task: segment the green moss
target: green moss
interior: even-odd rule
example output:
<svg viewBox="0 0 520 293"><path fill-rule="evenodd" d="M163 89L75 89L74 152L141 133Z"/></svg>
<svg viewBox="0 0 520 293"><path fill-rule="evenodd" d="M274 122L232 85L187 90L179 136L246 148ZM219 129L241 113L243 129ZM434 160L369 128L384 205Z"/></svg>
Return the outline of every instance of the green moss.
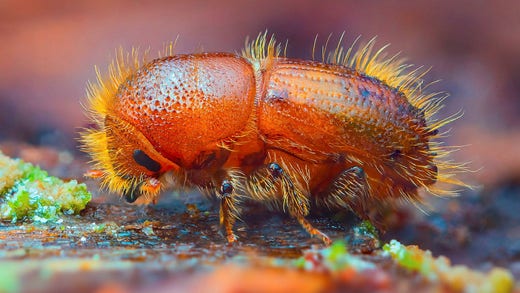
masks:
<svg viewBox="0 0 520 293"><path fill-rule="evenodd" d="M389 253L396 262L401 266L407 269L414 271L418 271L422 273L426 276L429 276L431 272L430 267L427 262L423 262L427 254L430 258L431 256L429 252L421 251L416 250L403 245L395 240L391 240L391 242L384 245L383 250Z"/></svg>
<svg viewBox="0 0 520 293"><path fill-rule="evenodd" d="M106 229L106 224L103 223L98 225L94 224L90 225L92 226L92 232L97 233L104 233Z"/></svg>
<svg viewBox="0 0 520 293"><path fill-rule="evenodd" d="M84 209L86 205L91 199L91 194L88 192L85 184L79 184L75 179L64 183L61 179L51 176L49 176L47 172L29 163L26 163L18 159L11 159L7 157L0 152L0 182L2 182L0 193L0 219L7 220L11 220L12 222L21 221L45 222L58 220L61 215L66 214L75 214Z"/></svg>
<svg viewBox="0 0 520 293"><path fill-rule="evenodd" d="M373 238L378 239L379 237L377 229L376 229L370 221L367 220L363 220L359 225L354 228L356 233L358 233L362 235L369 236Z"/></svg>
<svg viewBox="0 0 520 293"><path fill-rule="evenodd" d="M357 256L350 254L348 251L346 243L342 241L335 241L330 247L323 249L307 251L302 257L294 261L293 265L299 268L309 270L319 270L323 269L334 272L338 272L348 268L358 271L375 268L374 264L366 261Z"/></svg>
<svg viewBox="0 0 520 293"><path fill-rule="evenodd" d="M383 250L399 265L411 271L418 272L430 281L439 281L448 286L455 291L474 292L511 292L514 284L514 279L512 275L509 271L502 268L494 268L487 273L474 271L465 266L452 266L447 258L441 256L436 258L432 256L431 252L427 250L425 251L420 249L416 246L405 246L395 240L391 240L390 243L384 245Z"/></svg>
<svg viewBox="0 0 520 293"><path fill-rule="evenodd" d="M0 194L4 193L11 188L15 184L16 180L20 179L24 174L23 167L23 163L19 160L14 160L7 157L0 152Z"/></svg>

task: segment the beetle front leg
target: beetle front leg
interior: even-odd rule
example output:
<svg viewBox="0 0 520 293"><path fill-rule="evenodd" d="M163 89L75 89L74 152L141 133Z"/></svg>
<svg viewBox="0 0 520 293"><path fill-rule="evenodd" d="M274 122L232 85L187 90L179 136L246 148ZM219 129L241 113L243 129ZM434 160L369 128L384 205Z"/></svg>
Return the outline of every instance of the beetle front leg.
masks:
<svg viewBox="0 0 520 293"><path fill-rule="evenodd" d="M218 196L220 199L220 226L223 227L226 232L226 236L229 243L235 242L237 238L233 230L233 226L235 223L235 216L233 213L235 203L233 201L233 194L234 190L233 186L229 180L224 180L220 186L220 190L218 192Z"/></svg>
<svg viewBox="0 0 520 293"><path fill-rule="evenodd" d="M232 243L236 241L237 237L233 231L233 226L235 222L239 217L240 213L240 209L239 205L240 197L239 193L241 189L241 176L238 174L234 174L232 172L221 182L220 187L217 191L217 195L220 200L220 225L225 231L228 242Z"/></svg>

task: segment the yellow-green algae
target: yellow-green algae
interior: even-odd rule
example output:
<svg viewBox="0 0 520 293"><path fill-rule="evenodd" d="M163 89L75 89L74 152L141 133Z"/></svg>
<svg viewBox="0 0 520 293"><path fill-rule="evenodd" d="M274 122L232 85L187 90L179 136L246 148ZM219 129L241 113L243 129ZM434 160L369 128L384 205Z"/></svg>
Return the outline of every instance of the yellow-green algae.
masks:
<svg viewBox="0 0 520 293"><path fill-rule="evenodd" d="M331 246L323 249L311 249L301 257L295 261L294 265L299 268L312 271L316 269L316 259L319 259L319 265L323 268L331 272L338 272L350 267L356 271L362 271L376 268L375 264L364 260L360 257L349 253L345 242L337 240Z"/></svg>
<svg viewBox="0 0 520 293"><path fill-rule="evenodd" d="M500 293L512 292L515 282L514 278L508 270L496 267L487 273L480 272L472 270L465 266L458 265L452 266L447 258L442 256L437 258L433 257L430 251L419 249L416 245L405 246L395 240L391 240L390 243L384 244L382 254L389 257L399 266L407 270L418 273L431 282L438 283L451 289L450 291L459 292L473 292L477 293L492 292ZM347 244L343 241L335 241L330 247L322 249L311 249L301 257L293 262L293 265L301 269L312 271L317 270L325 270L331 272L340 272L346 269L352 269L359 272L369 269L375 269L376 265L348 252Z"/></svg>
<svg viewBox="0 0 520 293"><path fill-rule="evenodd" d="M436 281L447 285L452 289L459 292L494 292L501 293L512 292L514 284L514 279L512 275L508 270L501 268L494 268L486 274L481 272L470 270L467 266L458 265L452 266L447 258L442 256L434 258L429 250L424 251L413 245L407 246L403 245L395 240L391 240L390 243L384 245L383 250L399 265L410 271L417 272L431 281Z"/></svg>
<svg viewBox="0 0 520 293"><path fill-rule="evenodd" d="M58 178L51 176L45 171L36 166L18 159L11 159L0 152L0 219L14 222L21 221L28 221L44 223L58 221L63 214L75 214L84 209L86 205L91 199L91 194L88 192L85 184L80 184L75 180L65 182Z"/></svg>

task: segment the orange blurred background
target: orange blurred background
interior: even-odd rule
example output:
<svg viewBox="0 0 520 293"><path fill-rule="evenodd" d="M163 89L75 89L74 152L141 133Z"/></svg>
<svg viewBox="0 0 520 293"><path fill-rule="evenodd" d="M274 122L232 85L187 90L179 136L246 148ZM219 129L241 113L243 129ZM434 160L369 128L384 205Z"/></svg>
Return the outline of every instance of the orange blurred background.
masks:
<svg viewBox="0 0 520 293"><path fill-rule="evenodd" d="M443 113L448 115L462 108L466 115L454 124L450 144L469 145L454 155L459 161L471 161L473 169L483 169L470 175L477 184L485 184L520 177L520 2L516 0L502 1L275 1L141 1L105 0L71 1L64 0L28 1L1 0L0 5L0 141L19 140L38 145L49 145L62 149L75 149L77 130L87 124L80 102L84 99L87 80L95 81L94 64L104 71L119 45L129 49L133 47L150 48L153 55L179 35L176 51L180 53L207 51L241 51L246 36L252 37L267 29L281 41L288 40L288 57L310 58L314 39L317 33L322 44L331 32L334 45L341 32L346 31L346 46L359 34L366 40L377 35L379 47L390 42L389 54L401 52L411 63L433 67L427 80L443 79L432 89L451 92L451 96Z"/></svg>

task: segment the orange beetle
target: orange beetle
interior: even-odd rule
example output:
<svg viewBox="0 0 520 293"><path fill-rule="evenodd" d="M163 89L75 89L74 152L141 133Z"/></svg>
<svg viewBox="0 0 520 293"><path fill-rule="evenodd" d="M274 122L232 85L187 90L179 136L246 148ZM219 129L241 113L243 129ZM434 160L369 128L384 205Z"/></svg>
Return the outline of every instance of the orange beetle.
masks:
<svg viewBox="0 0 520 293"><path fill-rule="evenodd" d="M371 218L373 211L398 199L419 200L418 189L423 187L432 193L444 195L454 193L431 186L437 181L465 185L451 176L464 169L463 165L441 160L447 152L436 140L439 128L455 119L457 115L435 122L432 117L442 105L445 95L423 93L422 74L416 70L405 73L408 66L395 57L385 59L380 50L372 54L374 41L354 52L339 47L323 62L290 59L280 55L280 47L264 33L247 45L242 55L223 53L210 53L183 55L170 54L140 66L136 53L131 58L122 54L110 68L110 77L104 78L98 73L98 84L90 86L88 107L91 118L99 127L82 132L83 149L92 156L96 170L91 172L111 191L122 193L131 203L141 196L142 202L154 202L160 190L168 186L196 187L214 194L221 200L220 218L229 242L236 241L232 226L240 212L238 203L241 198L266 202L287 211L311 234L320 237L327 245L331 239L311 225L305 217L309 212L310 201L315 200L331 208L349 208L363 218Z"/></svg>

